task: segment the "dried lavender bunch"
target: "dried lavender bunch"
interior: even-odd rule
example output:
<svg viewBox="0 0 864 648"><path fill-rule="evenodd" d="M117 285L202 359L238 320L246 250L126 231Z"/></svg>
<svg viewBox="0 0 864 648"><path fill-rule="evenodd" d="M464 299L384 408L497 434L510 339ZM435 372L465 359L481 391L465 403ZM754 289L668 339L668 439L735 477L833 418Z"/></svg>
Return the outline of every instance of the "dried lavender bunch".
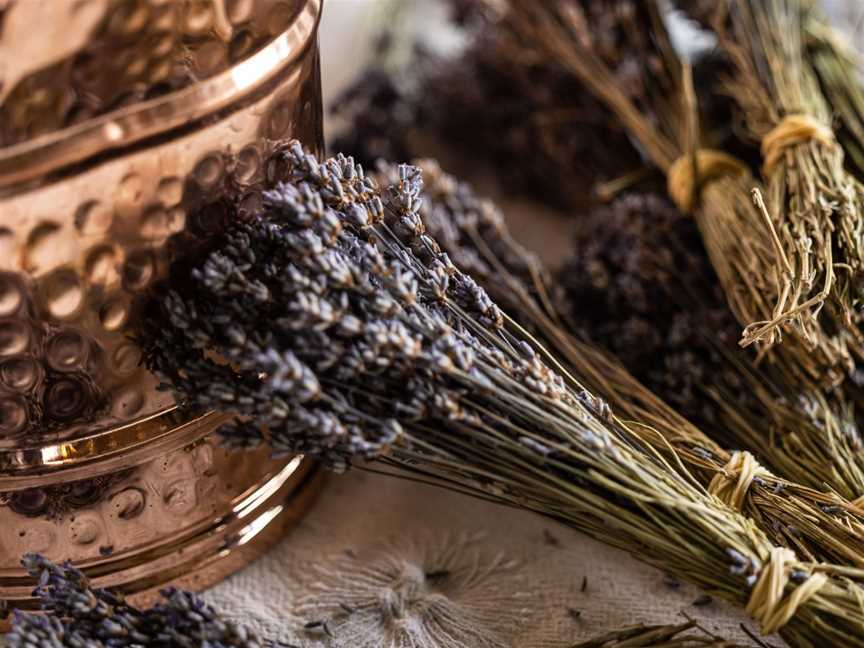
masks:
<svg viewBox="0 0 864 648"><path fill-rule="evenodd" d="M808 56L819 79L820 85L831 108L837 130L836 135L846 155L846 166L859 182L864 182L864 83L862 75L861 53L847 39L830 25L820 13L814 10L808 13L806 43Z"/></svg>
<svg viewBox="0 0 864 648"><path fill-rule="evenodd" d="M729 489L725 493L778 544L788 545L809 559L864 566L864 517L838 494L819 492L823 470L800 469L800 449L791 442L802 423L791 406L780 404L776 389L734 344L736 326L724 305L693 222L656 196L630 194L580 217L576 249L580 252L553 279L539 258L521 247L510 234L500 209L427 159L417 162L424 174L424 201L420 211L428 231L461 269L475 278L486 291L561 360L567 373L608 401L618 415L641 424L636 430L661 453L674 449L675 455L708 489L741 475L741 468L730 468L734 456L701 430L735 447L751 448L762 458L775 436L789 446L780 465L801 476L795 484L763 471L747 490ZM652 354L629 342L619 345L620 333L608 320L652 340ZM384 184L398 180L397 166L382 164L379 168ZM636 377L591 344L597 342L619 355ZM688 421L654 393L683 411ZM768 420L780 432L767 434ZM565 295L550 296L552 285ZM721 342L724 326L728 334L726 347Z"/></svg>
<svg viewBox="0 0 864 648"><path fill-rule="evenodd" d="M339 157L320 163L295 144L284 150L284 182L265 194L265 209L229 231L188 274L173 274L143 340L149 365L169 382L181 401L237 412L241 420L224 432L230 442L246 445L268 440L279 450L314 453L339 470L359 457L374 459L552 517L741 605L745 603L767 633L778 629L796 645L864 645L864 614L857 585L824 572L856 570L800 563L791 550L774 547L752 523L705 492L684 469L664 460L613 414L605 402L549 368L540 358L546 352L513 326L473 279L459 271L426 233L418 213L422 203L420 173L415 167L402 167L398 184L383 192L352 160Z"/></svg>
<svg viewBox="0 0 864 648"><path fill-rule="evenodd" d="M74 648L92 648L134 646L194 647L207 646L214 648L262 648L267 644L252 631L225 619L195 594L171 588L162 591L163 602L149 609L142 610L128 604L120 594L101 588L94 588L84 574L69 563L57 565L39 555L30 554L21 561L31 576L40 579L34 595L38 597L44 614L14 613L11 631L5 638L7 648L65 647Z"/></svg>
<svg viewBox="0 0 864 648"><path fill-rule="evenodd" d="M736 353L737 324L725 305L694 221L661 197L651 194L627 193L606 206L598 206L580 217L574 240L574 252L556 275L560 286L561 308L576 329L621 359L636 378L687 417L738 446L742 440L728 438L717 419L716 406L706 392L722 384L725 396L738 402L752 399L748 384L726 368L724 349L747 362L747 355ZM591 310L579 307L585 303L593 304Z"/></svg>
<svg viewBox="0 0 864 648"><path fill-rule="evenodd" d="M559 62L578 78L618 116L622 123L640 144L651 161L667 175L670 194L682 211L693 212L730 307L742 325L772 319L776 304L784 299L778 281L786 275L776 271L783 266L781 250L764 216L751 200L751 189L762 187L749 173L747 167L713 148L716 144L704 140L699 131L702 122L687 68L683 67L670 47L662 23L643 24L642 28L657 35L656 43L669 67L658 75L663 87L671 87L669 94L652 107L641 107L628 97L627 91L583 34L591 27L580 6L567 0L558 0L548 3L508 3L508 9L520 18L516 23L527 47ZM809 336L791 326L775 354L802 376L835 384L849 369L850 356L843 339L835 340L827 328ZM764 347L780 340L776 337L760 342ZM656 114L666 115L664 120L656 120ZM656 5L656 0L649 0L645 4Z"/></svg>
<svg viewBox="0 0 864 648"><path fill-rule="evenodd" d="M693 407L694 394L723 363L716 345L703 334L704 329L719 337L720 346L734 346L737 326L725 306L693 220L654 194L626 193L608 206L599 205L580 214L574 244L575 253L553 279L541 260L518 244L510 234L500 209L493 203L476 195L469 185L442 171L435 161L423 160L416 163L424 170L426 200L420 211L428 230L460 268L478 280L491 295L534 332L542 332L543 317L559 328L569 328L574 337L594 341L623 359L636 377L695 421L703 417L702 406ZM391 182L396 178L396 166L381 165L387 180ZM556 346L553 335L546 334L547 346ZM685 286L677 279L683 274L689 278ZM739 388L730 395L739 397Z"/></svg>
<svg viewBox="0 0 864 648"><path fill-rule="evenodd" d="M775 337L780 329L795 328L814 347L826 321L838 331L831 337L846 351L860 355L863 348L857 320L861 301L855 284L864 267L864 226L861 217L864 206L864 187L845 171L843 152L830 128L832 115L805 48L807 13L810 3L805 0L781 0L771 1L730 0L726 4L730 15L720 14L715 20L721 44L736 67L726 86L743 112L749 132L755 141L761 142L767 209L766 216L776 233L781 263L777 265L778 299L771 318L749 325L744 334L744 343Z"/></svg>
<svg viewBox="0 0 864 648"><path fill-rule="evenodd" d="M702 332L710 331L725 348L736 343L738 327L725 305L709 262L702 249L699 233L692 219L682 214L666 201L652 194L628 193L607 206L600 205L580 217L573 244L573 253L557 276L569 304L563 309L573 319L576 330L585 330L590 338L626 361L631 372L655 393L666 399L687 417L697 421L706 417L696 395L722 363L715 346ZM696 311L681 306L681 287L700 297L707 306ZM683 271L688 278L685 286L678 277ZM581 304L592 304L591 309L581 308Z"/></svg>

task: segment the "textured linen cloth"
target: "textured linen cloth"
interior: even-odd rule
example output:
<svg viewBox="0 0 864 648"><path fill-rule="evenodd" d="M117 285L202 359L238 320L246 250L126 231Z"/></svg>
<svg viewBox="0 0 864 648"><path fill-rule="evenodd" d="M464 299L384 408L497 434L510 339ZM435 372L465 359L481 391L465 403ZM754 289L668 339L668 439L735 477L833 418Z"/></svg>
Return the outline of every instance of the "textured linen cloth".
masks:
<svg viewBox="0 0 864 648"><path fill-rule="evenodd" d="M536 515L499 506L423 484L357 471L331 477L307 517L274 550L204 595L232 617L261 631L266 637L305 647L371 648L406 645L427 648L451 648L456 645L436 634L432 617L445 610L444 629L458 626L447 618L470 624L473 638L467 647L498 646L525 648L566 647L583 638L630 624L682 622L684 612L712 632L753 645L738 627L745 617L720 601L700 602L701 592L598 542ZM412 625L431 629L415 643L390 644L400 629ZM306 623L327 620L332 639L317 628L304 630ZM367 612L347 614L343 605ZM771 638L772 645L785 646L780 639ZM401 618L391 609L401 607Z"/></svg>

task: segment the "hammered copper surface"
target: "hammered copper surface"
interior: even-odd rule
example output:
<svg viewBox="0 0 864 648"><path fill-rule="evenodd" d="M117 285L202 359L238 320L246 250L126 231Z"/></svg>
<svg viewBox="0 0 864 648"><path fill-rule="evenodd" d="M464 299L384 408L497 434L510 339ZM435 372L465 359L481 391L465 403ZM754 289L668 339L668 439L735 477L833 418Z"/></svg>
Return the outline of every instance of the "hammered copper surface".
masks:
<svg viewBox="0 0 864 648"><path fill-rule="evenodd" d="M249 187L252 202L263 171L262 138L298 137L314 146L321 146L320 80L314 43L305 41L317 18L317 3L309 2L297 19L309 24L296 25L243 63L254 62L256 67L229 70L203 93L199 84L191 89L199 95L167 98L157 105L145 104L137 111L107 116L95 132L102 155L94 160L75 159L87 142L81 142L70 158L55 159L52 174L70 174L55 182L43 173L35 190L14 181L27 176L27 158L42 168L41 150L56 143L42 140L0 150L0 429L0 449L30 445L35 434L56 441L109 428L171 408L171 398L154 390L155 382L139 365L140 355L129 335L134 334L136 298L163 273L170 258L169 238L180 231L206 231L208 223L186 223L186 214L229 182L241 189ZM132 125L144 123L151 132L175 121L171 117L199 111L194 130L171 128L158 134L161 138L142 148ZM227 82L235 96L209 113L205 104L190 101L224 91ZM23 157L25 162L4 174L3 161ZM28 4L13 4L6 9L6 28L17 8ZM270 14L275 3L263 2ZM75 131L66 138L80 139Z"/></svg>
<svg viewBox="0 0 864 648"><path fill-rule="evenodd" d="M227 452L208 436L225 417L207 413L189 421L142 366L135 336L143 298L179 250L221 226L219 204L231 199L249 210L259 204L262 181L274 168L272 140L295 136L320 153L323 146L321 100L316 34L321 0L106 1L13 0L0 3L0 510L0 598L19 598L24 579L18 562L23 551L40 551L52 558L80 560L107 582L136 590L207 567L200 582L209 582L240 562L231 547L270 535L288 513L301 507L285 501L311 468L299 459L268 460L266 452ZM171 557L186 542L208 544L194 561ZM242 516L245 533L224 521ZM69 109L79 101L86 101L88 110Z"/></svg>
<svg viewBox="0 0 864 648"><path fill-rule="evenodd" d="M75 561L103 586L114 587L134 595L133 602L149 602L166 583L197 590L213 584L260 555L301 518L319 491L323 476L314 466L298 457L286 463L267 460L266 451L247 458L219 449L204 441L156 459L128 472L42 489L7 494L7 504L29 523L0 527L0 555L20 556L29 551ZM0 569L0 597L16 608L33 607L32 582L17 568Z"/></svg>
<svg viewBox="0 0 864 648"><path fill-rule="evenodd" d="M165 95L222 72L285 31L303 8L304 0L104 0L70 1L8 0L0 11L0 57L8 61L0 70L0 146L9 146L142 101ZM45 33L47 24L63 30L54 37Z"/></svg>

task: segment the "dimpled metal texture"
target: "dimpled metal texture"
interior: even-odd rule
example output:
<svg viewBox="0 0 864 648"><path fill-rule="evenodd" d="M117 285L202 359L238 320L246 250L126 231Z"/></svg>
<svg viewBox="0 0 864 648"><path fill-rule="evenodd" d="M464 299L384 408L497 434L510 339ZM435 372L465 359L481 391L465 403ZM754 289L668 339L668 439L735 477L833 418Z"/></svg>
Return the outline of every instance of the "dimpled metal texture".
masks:
<svg viewBox="0 0 864 648"><path fill-rule="evenodd" d="M0 598L21 602L28 592L19 562L22 551L38 551L55 560L74 559L106 583L142 592L170 581L196 588L218 580L253 556L310 502L309 490L318 480L308 462L299 458L269 459L267 451L241 452L221 449L211 433L226 417L206 413L189 420L141 365L135 327L149 287L161 278L178 250L224 225L218 205L228 199L255 210L265 178L278 172L274 140L297 137L319 153L324 148L317 39L321 0L83 0L62 3L0 0Z"/></svg>
<svg viewBox="0 0 864 648"><path fill-rule="evenodd" d="M217 75L287 30L303 3L297 0L97 0L56 3L9 0L0 4L4 27L0 52L8 52L15 64L0 70L4 77L0 95L0 146L8 146L59 130L121 108L166 95L194 83ZM59 29L71 23L82 37L78 41L62 32L59 44L31 46L34 34L23 26L39 26L47 19Z"/></svg>

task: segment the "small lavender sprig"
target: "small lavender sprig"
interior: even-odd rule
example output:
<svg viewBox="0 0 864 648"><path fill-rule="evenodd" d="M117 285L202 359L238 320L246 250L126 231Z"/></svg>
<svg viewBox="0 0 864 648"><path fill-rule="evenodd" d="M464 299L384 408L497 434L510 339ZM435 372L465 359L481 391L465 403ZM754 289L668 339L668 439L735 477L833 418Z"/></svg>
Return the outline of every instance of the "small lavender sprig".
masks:
<svg viewBox="0 0 864 648"><path fill-rule="evenodd" d="M150 646L190 648L204 646L215 648L263 648L266 644L253 631L225 619L198 596L172 587L162 591L163 602L149 609L141 610L125 602L122 596L106 589L94 588L84 574L67 562L59 566L39 555L29 554L21 561L30 575L39 579L34 595L38 597L45 614L14 612L11 632L5 637L7 648L86 648Z"/></svg>
<svg viewBox="0 0 864 648"><path fill-rule="evenodd" d="M681 466L672 466L613 415L607 404L574 381L567 382L540 359L548 353L505 322L505 316L472 278L460 272L426 232L420 215L422 182L418 168L402 166L396 182L384 192L350 159L339 156L321 164L296 144L284 150L284 181L265 195L264 211L224 233L204 259L183 264L192 272L174 272L142 340L149 365L169 382L180 399L196 405L236 412L242 419L226 433L243 444L268 441L279 450L315 454L337 468L346 468L355 457L374 458L556 518L734 602L745 603L757 582L755 611L772 628L782 602L792 614L783 634L805 644L864 646L864 611L858 606L858 585L813 574L813 567L793 560L787 550L778 550L747 520L707 494ZM811 585L800 604L790 597L802 581ZM766 604L760 593L769 585L773 591Z"/></svg>

